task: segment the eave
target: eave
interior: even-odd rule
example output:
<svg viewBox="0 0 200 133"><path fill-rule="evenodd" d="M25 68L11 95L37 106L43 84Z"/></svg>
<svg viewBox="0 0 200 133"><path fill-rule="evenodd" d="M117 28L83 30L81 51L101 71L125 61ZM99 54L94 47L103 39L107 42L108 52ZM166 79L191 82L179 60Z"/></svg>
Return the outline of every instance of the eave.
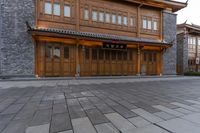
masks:
<svg viewBox="0 0 200 133"><path fill-rule="evenodd" d="M163 41L149 39L143 38L139 38L123 36L111 35L107 34L103 34L88 32L79 32L71 30L66 30L50 28L46 29L42 28L35 28L29 27L28 30L33 36L44 36L57 37L77 39L101 41L109 42L124 43L133 43L140 44L151 45L158 46L169 47L173 44L172 43L162 42Z"/></svg>
<svg viewBox="0 0 200 133"><path fill-rule="evenodd" d="M169 0L125 0L133 3L135 3L143 5L155 7L164 9L168 9L171 8L172 10L172 12L176 12L186 7L187 5L187 3L185 3Z"/></svg>

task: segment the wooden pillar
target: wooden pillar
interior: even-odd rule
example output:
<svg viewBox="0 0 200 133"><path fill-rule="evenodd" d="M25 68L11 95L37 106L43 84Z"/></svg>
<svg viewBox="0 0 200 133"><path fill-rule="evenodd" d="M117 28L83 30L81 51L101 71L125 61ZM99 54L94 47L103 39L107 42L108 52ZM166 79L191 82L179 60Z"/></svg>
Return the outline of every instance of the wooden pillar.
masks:
<svg viewBox="0 0 200 133"><path fill-rule="evenodd" d="M80 68L79 55L79 40L77 38L76 47L76 75L74 76L79 77L80 75Z"/></svg>
<svg viewBox="0 0 200 133"><path fill-rule="evenodd" d="M75 76L78 77L80 76L80 71L81 71L80 67L79 56L79 45L80 47L79 43L79 39L77 37L76 42L76 72ZM80 29L80 0L76 0L76 31L78 31L79 33Z"/></svg>
<svg viewBox="0 0 200 133"><path fill-rule="evenodd" d="M137 8L137 37L140 37L140 33L141 19L141 14L140 16L141 12L140 9L142 5L141 3Z"/></svg>
<svg viewBox="0 0 200 133"><path fill-rule="evenodd" d="M141 74L141 50L139 45L138 44L137 53L137 76L140 76Z"/></svg>

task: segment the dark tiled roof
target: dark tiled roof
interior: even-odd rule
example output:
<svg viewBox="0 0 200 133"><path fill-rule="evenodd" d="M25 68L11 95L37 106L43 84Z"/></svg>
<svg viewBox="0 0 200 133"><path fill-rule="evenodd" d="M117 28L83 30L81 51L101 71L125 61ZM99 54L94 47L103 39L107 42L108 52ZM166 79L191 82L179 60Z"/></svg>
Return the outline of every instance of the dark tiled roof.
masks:
<svg viewBox="0 0 200 133"><path fill-rule="evenodd" d="M165 45L169 45L171 44L166 42L162 42L158 40L157 40L142 38L131 37L123 36L112 35L108 34L104 34L89 32L80 32L71 30L67 30L51 28L34 28L30 27L29 26L28 31L32 32L36 32L53 33L60 34L69 36L74 37L82 38L86 38L100 40L104 40L121 41L130 42L145 43L161 45L161 44Z"/></svg>

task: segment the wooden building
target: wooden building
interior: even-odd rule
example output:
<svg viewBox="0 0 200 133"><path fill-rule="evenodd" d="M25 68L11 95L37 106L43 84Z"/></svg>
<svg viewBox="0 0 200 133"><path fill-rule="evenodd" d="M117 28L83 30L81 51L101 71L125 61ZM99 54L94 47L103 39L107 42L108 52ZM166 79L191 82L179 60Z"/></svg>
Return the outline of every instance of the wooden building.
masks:
<svg viewBox="0 0 200 133"><path fill-rule="evenodd" d="M175 12L185 7L187 3L183 3L169 0L82 0L35 0L35 2L28 0L31 2L23 3L19 2L27 5L23 7L17 7L23 14L14 16L16 22L27 21L28 33L32 38L33 44L24 31L21 25L13 28L14 32L8 32L15 37L17 33L23 39L19 42L14 40L16 46L24 46L28 50L17 49L18 57L22 58L18 61L11 51L9 55L5 53L7 60L3 64L2 74L33 74L41 77L58 76L100 76L109 75L113 76L118 75L150 75L175 74L175 69L176 60L173 58L175 54L176 28L176 17ZM6 10L14 6L8 3ZM7 62L15 61L11 67ZM8 23L4 23L4 27L9 27ZM26 42L26 45L20 42ZM16 52L16 49L11 50ZM8 22L12 20L7 19ZM7 47L5 42L5 47Z"/></svg>
<svg viewBox="0 0 200 133"><path fill-rule="evenodd" d="M185 23L177 25L177 73L179 74L183 74L184 72L191 71L196 72L200 72L200 26L192 24L188 24Z"/></svg>

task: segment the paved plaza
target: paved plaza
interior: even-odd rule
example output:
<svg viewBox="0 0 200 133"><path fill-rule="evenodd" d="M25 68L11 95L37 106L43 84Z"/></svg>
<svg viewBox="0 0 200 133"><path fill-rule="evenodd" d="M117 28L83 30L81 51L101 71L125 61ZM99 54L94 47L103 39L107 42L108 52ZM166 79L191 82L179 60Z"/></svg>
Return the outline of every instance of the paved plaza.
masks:
<svg viewBox="0 0 200 133"><path fill-rule="evenodd" d="M66 80L62 79L58 80L17 81L0 81L0 132L5 133L200 133L200 78L196 77L174 77L152 78L130 78L98 79L72 79Z"/></svg>

